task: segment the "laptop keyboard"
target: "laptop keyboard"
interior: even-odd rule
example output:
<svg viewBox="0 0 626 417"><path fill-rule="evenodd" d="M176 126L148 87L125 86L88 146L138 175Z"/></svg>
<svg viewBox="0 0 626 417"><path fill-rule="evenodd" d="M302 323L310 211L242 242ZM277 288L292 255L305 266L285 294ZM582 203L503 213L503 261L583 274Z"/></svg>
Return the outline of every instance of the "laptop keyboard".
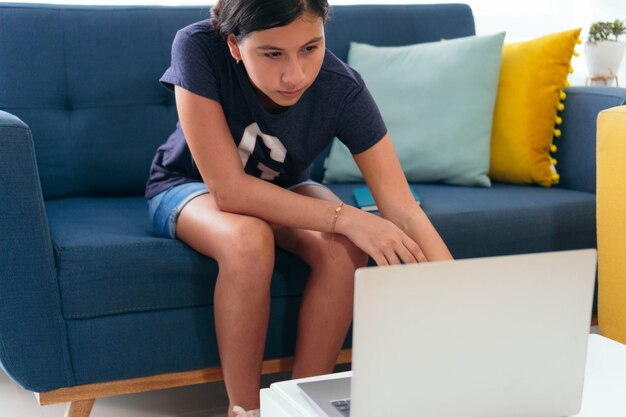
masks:
<svg viewBox="0 0 626 417"><path fill-rule="evenodd" d="M331 401L331 403L339 412L343 417L349 417L350 415L350 399L346 399L344 400L337 400Z"/></svg>

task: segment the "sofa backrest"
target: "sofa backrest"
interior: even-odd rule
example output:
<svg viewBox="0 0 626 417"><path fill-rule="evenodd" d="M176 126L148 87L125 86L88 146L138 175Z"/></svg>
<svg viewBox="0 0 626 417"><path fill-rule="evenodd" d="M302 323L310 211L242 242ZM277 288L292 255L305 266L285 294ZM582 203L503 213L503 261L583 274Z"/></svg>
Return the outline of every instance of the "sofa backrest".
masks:
<svg viewBox="0 0 626 417"><path fill-rule="evenodd" d="M49 199L79 196L127 196L143 194L151 161L158 146L165 141L177 124L174 95L159 84L158 79L169 65L172 40L177 30L193 22L209 18L210 7L80 6L0 3L0 108L21 118L32 130L44 198ZM475 34L472 12L468 6L459 4L431 5L336 6L327 25L327 46L342 59L346 59L350 41L391 46L468 36ZM323 154L315 165L314 177L321 179Z"/></svg>

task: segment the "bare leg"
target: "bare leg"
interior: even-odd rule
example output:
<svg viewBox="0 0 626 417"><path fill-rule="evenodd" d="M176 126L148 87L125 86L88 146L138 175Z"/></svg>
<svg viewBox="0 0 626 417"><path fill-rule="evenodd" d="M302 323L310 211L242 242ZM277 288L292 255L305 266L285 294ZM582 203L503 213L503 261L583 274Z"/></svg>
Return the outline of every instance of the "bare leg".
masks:
<svg viewBox="0 0 626 417"><path fill-rule="evenodd" d="M352 320L354 285L354 272L356 268L367 265L367 257L352 253L344 248L342 243L335 242L335 252L343 251L345 255L337 256L337 262L322 262L312 265L312 272L303 295L299 318L299 322L293 378L299 378L330 373L332 372Z"/></svg>
<svg viewBox="0 0 626 417"><path fill-rule="evenodd" d="M232 405L238 405L247 410L259 408L260 377L269 315L270 293L270 282L273 269L275 250L272 229L266 222L256 218L219 211L211 195L207 194L193 199L182 211L177 224L177 237L198 251L217 260L219 264L219 272L214 297L215 324L222 368L230 402L229 413L232 417Z"/></svg>
<svg viewBox="0 0 626 417"><path fill-rule="evenodd" d="M269 285L265 288L256 291L253 287L242 291L242 287L229 278L239 272L233 271L219 273L214 296L215 323L221 362L230 403L229 408L229 416L233 405L238 405L247 410L260 408L259 392L260 388L260 378L268 323L270 302ZM251 266L246 272L250 278L254 279Z"/></svg>
<svg viewBox="0 0 626 417"><path fill-rule="evenodd" d="M331 234L299 229L291 229L280 226L274 226L277 245L297 255L310 265L312 270L302 298L299 320L293 378L298 378L328 373L332 372L334 366L352 319L355 269L367 265L368 256L342 235L335 235L331 241ZM331 191L318 186L304 186L294 191L310 196L335 201L340 201Z"/></svg>
<svg viewBox="0 0 626 417"><path fill-rule="evenodd" d="M269 315L269 286L274 265L274 243L270 226L261 219L219 211L212 197L208 194L195 198L182 211L177 224L177 237L202 253L217 260L220 268L215 294L215 317L219 351L230 403L229 417L234 404L248 410L259 408L260 375ZM293 377L301 377L331 372L351 321L352 315L353 277L355 268L366 265L368 257L343 236L336 235L331 243L328 233L274 226L275 243L303 258L311 267L312 271L302 299ZM295 191L315 197L339 201L328 189L315 186L304 186ZM333 259L329 255L329 249L334 252Z"/></svg>

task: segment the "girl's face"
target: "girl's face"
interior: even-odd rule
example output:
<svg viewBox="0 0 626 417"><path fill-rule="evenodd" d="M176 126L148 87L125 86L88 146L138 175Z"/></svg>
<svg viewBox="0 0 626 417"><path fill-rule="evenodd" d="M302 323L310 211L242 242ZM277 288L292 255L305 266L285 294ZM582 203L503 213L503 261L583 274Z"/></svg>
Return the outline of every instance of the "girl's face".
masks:
<svg viewBox="0 0 626 417"><path fill-rule="evenodd" d="M240 43L236 42L234 35L228 35L227 42L234 59L241 60L244 64L251 82L259 94L262 103L267 110L294 105L315 80L320 70L325 53L324 27L322 18L313 14L305 13L288 25L250 33Z"/></svg>

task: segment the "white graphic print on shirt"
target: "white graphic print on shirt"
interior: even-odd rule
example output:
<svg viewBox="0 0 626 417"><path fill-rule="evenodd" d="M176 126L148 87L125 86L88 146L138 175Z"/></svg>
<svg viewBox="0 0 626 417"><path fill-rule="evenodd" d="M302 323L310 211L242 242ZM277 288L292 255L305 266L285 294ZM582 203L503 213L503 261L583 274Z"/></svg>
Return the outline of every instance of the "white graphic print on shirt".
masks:
<svg viewBox="0 0 626 417"><path fill-rule="evenodd" d="M265 134L261 130L256 122L249 125L245 130L239 145L238 149L244 168L245 168L249 158L255 148L257 137L261 137L265 145L270 151L270 159L281 163L285 162L287 151L285 147L277 137ZM260 178L266 180L273 181L280 173L259 162L257 167L262 173Z"/></svg>

